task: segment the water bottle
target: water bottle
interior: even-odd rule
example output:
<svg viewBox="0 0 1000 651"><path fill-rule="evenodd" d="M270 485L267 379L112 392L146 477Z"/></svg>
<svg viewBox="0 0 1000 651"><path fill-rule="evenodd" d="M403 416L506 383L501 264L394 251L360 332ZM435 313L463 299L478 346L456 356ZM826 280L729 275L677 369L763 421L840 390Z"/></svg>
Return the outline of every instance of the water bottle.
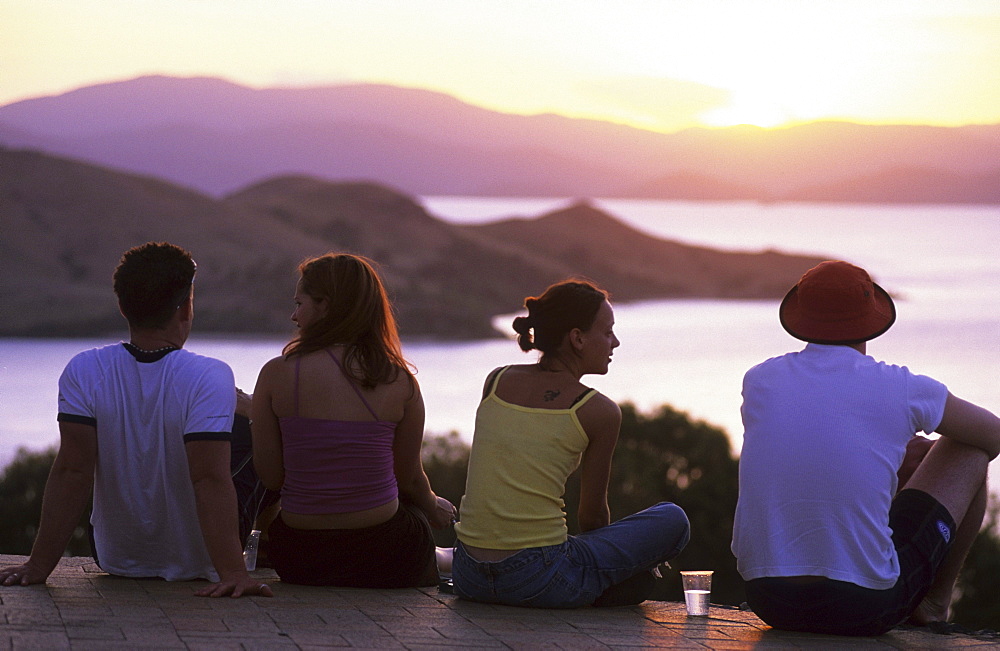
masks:
<svg viewBox="0 0 1000 651"><path fill-rule="evenodd" d="M261 531L255 529L249 534L243 554L245 565L247 571L253 571L256 567L258 547Z"/></svg>

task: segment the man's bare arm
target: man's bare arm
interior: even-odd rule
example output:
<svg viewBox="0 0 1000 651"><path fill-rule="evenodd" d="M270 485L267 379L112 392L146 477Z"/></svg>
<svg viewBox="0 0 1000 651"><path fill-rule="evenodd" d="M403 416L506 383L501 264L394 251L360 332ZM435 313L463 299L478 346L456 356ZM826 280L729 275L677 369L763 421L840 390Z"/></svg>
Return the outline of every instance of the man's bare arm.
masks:
<svg viewBox="0 0 1000 651"><path fill-rule="evenodd" d="M185 444L200 525L207 549L219 577L219 582L198 591L197 595L214 597L252 595L273 596L270 587L258 580L253 579L246 570L242 555L242 547L238 534L237 498L230 473L230 444L225 441L193 441Z"/></svg>
<svg viewBox="0 0 1000 651"><path fill-rule="evenodd" d="M1000 455L1000 418L984 408L959 398L949 392L942 420L936 431L942 435L958 442L981 449L992 459Z"/></svg>
<svg viewBox="0 0 1000 651"><path fill-rule="evenodd" d="M40 523L29 560L25 564L0 569L0 584L8 586L44 583L60 559L91 498L97 449L96 430L94 426L68 422L60 422L60 448L45 485Z"/></svg>

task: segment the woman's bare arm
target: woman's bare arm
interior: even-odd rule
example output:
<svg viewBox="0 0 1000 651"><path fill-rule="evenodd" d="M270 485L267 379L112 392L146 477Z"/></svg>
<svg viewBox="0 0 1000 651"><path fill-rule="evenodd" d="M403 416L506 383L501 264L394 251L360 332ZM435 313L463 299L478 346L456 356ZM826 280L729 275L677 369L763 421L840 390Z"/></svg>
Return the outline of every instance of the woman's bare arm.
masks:
<svg viewBox="0 0 1000 651"><path fill-rule="evenodd" d="M578 518L581 531L593 530L610 524L610 512L607 500L608 487L610 480L611 464L621 425L621 410L615 402L600 394L593 398L579 410L578 415L590 442L583 455L581 466L581 488Z"/></svg>

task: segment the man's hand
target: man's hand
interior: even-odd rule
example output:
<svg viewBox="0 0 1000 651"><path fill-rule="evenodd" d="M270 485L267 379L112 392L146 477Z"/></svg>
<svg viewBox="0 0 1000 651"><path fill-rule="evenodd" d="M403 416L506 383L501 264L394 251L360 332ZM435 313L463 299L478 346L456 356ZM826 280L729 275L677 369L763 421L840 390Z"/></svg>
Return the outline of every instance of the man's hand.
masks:
<svg viewBox="0 0 1000 651"><path fill-rule="evenodd" d="M228 441L200 440L185 443L198 516L207 551L220 578L219 582L196 592L198 596L220 597L225 596L239 597L245 594L272 596L270 589L261 581L252 579L247 572L242 554L242 545L238 537L237 505L235 489L229 472L230 446Z"/></svg>
<svg viewBox="0 0 1000 651"><path fill-rule="evenodd" d="M50 574L37 568L30 561L22 565L6 567L0 570L0 585L7 586L25 586L33 584L44 584Z"/></svg>
<svg viewBox="0 0 1000 651"><path fill-rule="evenodd" d="M255 596L274 597L273 592L268 584L247 575L237 578L222 580L197 591L194 595L204 597L220 597L229 596L233 598L238 598L242 596Z"/></svg>

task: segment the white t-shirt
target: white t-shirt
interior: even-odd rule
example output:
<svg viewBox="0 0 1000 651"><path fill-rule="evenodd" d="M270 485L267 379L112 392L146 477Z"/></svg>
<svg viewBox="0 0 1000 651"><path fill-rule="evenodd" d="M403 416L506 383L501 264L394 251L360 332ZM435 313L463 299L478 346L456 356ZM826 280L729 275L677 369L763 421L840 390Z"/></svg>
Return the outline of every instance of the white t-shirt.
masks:
<svg viewBox="0 0 1000 651"><path fill-rule="evenodd" d="M805 575L822 576L876 590L892 588L899 574L898 559L891 540L888 516L907 442L917 431L933 432L941 422L948 389L936 380L911 373L907 368L882 363L849 347L808 344L803 351L773 358L749 370L744 378L742 415L745 429L739 472L740 491L731 546L743 579Z"/></svg>
<svg viewBox="0 0 1000 651"><path fill-rule="evenodd" d="M121 343L82 352L70 361L59 380L59 419L93 425L98 435L92 518L96 547L102 569L116 575L135 577L161 577L168 580L219 579L207 551L199 524L185 446L187 440L230 440L235 406L235 385L232 371L224 362L182 350L171 351L154 363L139 363Z"/></svg>

